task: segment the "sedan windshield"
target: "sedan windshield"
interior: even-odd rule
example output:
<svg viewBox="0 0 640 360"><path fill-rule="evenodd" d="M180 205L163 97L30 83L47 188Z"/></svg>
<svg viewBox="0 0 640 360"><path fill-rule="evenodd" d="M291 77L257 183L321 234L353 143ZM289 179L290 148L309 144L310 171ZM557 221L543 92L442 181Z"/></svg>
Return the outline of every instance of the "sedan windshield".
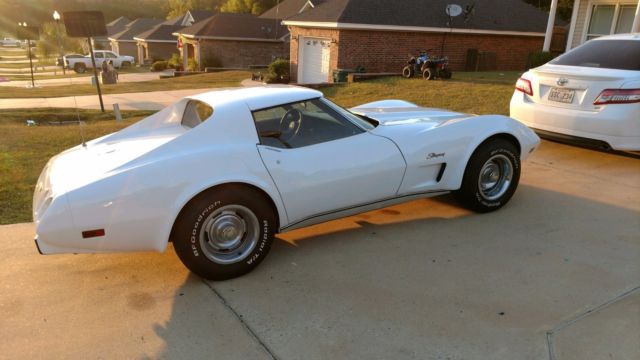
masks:
<svg viewBox="0 0 640 360"><path fill-rule="evenodd" d="M592 40L551 61L550 64L602 68L625 70L633 70L640 71L640 41L636 40Z"/></svg>

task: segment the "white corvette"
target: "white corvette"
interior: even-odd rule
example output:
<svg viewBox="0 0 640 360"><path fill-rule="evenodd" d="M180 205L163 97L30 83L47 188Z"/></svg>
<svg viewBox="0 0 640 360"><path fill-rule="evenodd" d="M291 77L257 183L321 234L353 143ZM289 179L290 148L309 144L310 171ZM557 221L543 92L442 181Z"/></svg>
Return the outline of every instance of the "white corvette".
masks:
<svg viewBox="0 0 640 360"><path fill-rule="evenodd" d="M164 250L170 240L183 263L196 274L209 279L225 279L241 275L253 269L264 259L277 233L411 200L453 192L464 205L478 212L497 210L511 198L519 182L520 164L539 144L539 139L529 128L510 118L498 115L478 116L419 107L405 101L391 100L366 104L347 111L325 99L319 91L289 86L265 87L215 91L187 98L123 130L69 149L49 160L38 181L33 204L37 247L42 254Z"/></svg>

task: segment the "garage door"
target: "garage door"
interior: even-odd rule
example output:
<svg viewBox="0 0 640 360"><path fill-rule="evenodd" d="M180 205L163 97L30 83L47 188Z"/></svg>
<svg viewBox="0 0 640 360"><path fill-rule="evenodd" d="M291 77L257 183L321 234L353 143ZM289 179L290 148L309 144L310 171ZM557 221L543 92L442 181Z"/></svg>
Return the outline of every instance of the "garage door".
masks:
<svg viewBox="0 0 640 360"><path fill-rule="evenodd" d="M328 82L329 78L330 50L330 39L312 38L303 37L300 42L301 46L299 50L300 65L298 73L299 83L311 84Z"/></svg>

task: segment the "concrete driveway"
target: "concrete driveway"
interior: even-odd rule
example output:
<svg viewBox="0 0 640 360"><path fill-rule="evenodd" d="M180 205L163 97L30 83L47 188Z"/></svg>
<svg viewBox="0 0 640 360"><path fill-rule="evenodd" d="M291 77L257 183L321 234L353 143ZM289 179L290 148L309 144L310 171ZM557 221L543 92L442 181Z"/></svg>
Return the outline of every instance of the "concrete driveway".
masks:
<svg viewBox="0 0 640 360"><path fill-rule="evenodd" d="M267 259L254 273L225 282L206 282L186 272L171 247L165 254L69 255L39 256L32 242L33 224L19 224L0 227L0 244L4 250L0 262L0 358L13 359L271 359L640 359L640 160L543 141L541 149L523 167L522 182L511 203L496 213L477 215L458 208L450 197L416 201L280 235Z"/></svg>

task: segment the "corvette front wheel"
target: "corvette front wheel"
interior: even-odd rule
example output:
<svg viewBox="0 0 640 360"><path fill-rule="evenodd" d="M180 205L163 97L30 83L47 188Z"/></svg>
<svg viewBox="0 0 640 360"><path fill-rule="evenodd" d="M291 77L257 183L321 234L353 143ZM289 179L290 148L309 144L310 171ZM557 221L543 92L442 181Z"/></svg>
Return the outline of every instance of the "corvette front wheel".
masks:
<svg viewBox="0 0 640 360"><path fill-rule="evenodd" d="M520 175L520 162L518 150L512 143L503 139L494 139L484 143L473 153L466 167L461 188L453 194L464 206L474 211L483 213L497 210L508 202L516 190Z"/></svg>
<svg viewBox="0 0 640 360"><path fill-rule="evenodd" d="M224 280L244 275L257 267L267 254L273 241L276 225L275 216L264 196L257 191L247 187L231 185L204 192L188 203L180 214L172 233L175 251L186 267L199 276L212 280Z"/></svg>

